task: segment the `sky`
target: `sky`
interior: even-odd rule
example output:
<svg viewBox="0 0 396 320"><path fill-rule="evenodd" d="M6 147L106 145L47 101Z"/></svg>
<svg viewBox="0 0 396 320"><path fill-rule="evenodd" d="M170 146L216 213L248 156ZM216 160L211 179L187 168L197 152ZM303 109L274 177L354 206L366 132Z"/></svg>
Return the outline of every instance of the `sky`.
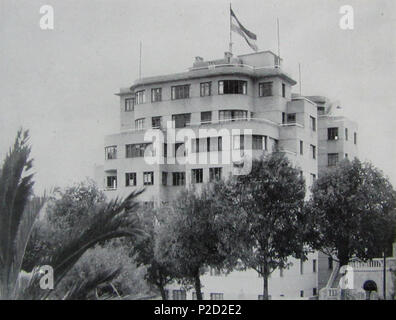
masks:
<svg viewBox="0 0 396 320"><path fill-rule="evenodd" d="M55 186L63 187L93 176L95 166L104 163L104 135L119 132L119 98L114 95L122 87L129 87L139 74L139 43L142 42L142 76L150 76L184 71L192 65L195 55L210 59L221 58L228 48L229 34L229 0L143 0L0 0L0 162L4 158L14 140L17 130L22 127L30 130L37 193ZM277 51L277 17L280 22L280 49L286 70L297 80L299 62L302 70L302 94L307 95L323 95L341 102L345 115L359 124L359 154L361 159L369 161L384 171L396 187L396 171L394 163L396 156L394 125L396 117L396 97L394 76L396 72L396 0L232 0L232 7L239 20L258 37L259 49ZM338 24L342 16L339 11L343 5L352 5L354 16L354 30L342 30ZM42 16L39 8L44 5L51 5L54 11L54 30L41 30L39 22ZM233 34L234 54L243 54L252 52L239 35ZM300 91L297 84L293 92Z"/></svg>

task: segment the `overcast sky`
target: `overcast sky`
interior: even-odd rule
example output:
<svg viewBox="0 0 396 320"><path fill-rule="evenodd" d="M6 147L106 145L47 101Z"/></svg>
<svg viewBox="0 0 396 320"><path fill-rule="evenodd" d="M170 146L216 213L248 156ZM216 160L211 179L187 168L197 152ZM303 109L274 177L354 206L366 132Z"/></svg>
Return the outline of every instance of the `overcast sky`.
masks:
<svg viewBox="0 0 396 320"><path fill-rule="evenodd" d="M105 135L119 131L119 99L114 94L122 87L127 87L137 78L139 67L139 40L143 43L142 74L147 76L184 71L191 66L195 55L209 59L221 58L228 47L229 33L229 1L141 0L0 0L0 157L2 161L20 126L30 130L36 174L36 192L56 185L64 186L93 175L93 165L103 163L104 152L103 141ZM395 142L396 96L395 92L396 56L396 1L392 0L264 0L233 0L232 6L240 21L250 30L257 33L259 49L277 51L276 18L280 18L281 54L287 70L298 80L298 63L302 64L302 90L305 95L323 95L340 100L346 115L359 123L359 150L361 159L371 161L385 172L396 186L395 158L396 154ZM39 25L41 5L53 5L55 30L41 30ZM343 30L339 27L340 7L347 4L354 8L354 30ZM250 53L250 49L238 35L234 34L234 53L239 54Z"/></svg>

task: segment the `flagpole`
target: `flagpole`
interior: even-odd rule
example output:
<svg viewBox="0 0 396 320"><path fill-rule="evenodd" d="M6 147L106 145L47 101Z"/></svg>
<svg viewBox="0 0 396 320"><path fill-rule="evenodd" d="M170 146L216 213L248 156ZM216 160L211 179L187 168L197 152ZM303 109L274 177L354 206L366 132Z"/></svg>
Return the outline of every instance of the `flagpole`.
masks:
<svg viewBox="0 0 396 320"><path fill-rule="evenodd" d="M142 59L142 43L140 40L140 46L139 61L139 79L141 79L141 75Z"/></svg>
<svg viewBox="0 0 396 320"><path fill-rule="evenodd" d="M278 48L278 57L279 67L281 63L280 52L280 38L279 23L279 18L277 18L277 32Z"/></svg>
<svg viewBox="0 0 396 320"><path fill-rule="evenodd" d="M231 4L230 2L230 7L229 14L230 18L229 27L230 36L229 34L230 39L229 44L229 50L232 55L232 31L231 27L232 21L231 11L232 9Z"/></svg>
<svg viewBox="0 0 396 320"><path fill-rule="evenodd" d="M301 97L302 95L302 84L301 80L302 82L301 77L301 63L299 63L299 92Z"/></svg>

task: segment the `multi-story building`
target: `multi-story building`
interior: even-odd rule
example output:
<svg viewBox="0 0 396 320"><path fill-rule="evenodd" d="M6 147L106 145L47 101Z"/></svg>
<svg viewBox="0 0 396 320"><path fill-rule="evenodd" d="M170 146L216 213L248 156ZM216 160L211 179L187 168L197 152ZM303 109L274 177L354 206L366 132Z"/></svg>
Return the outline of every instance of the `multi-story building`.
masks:
<svg viewBox="0 0 396 320"><path fill-rule="evenodd" d="M307 192L322 168L333 165L344 156L353 157L356 153L356 126L346 119L332 116L330 101L322 97L308 97L292 94L292 88L297 82L281 68L281 59L269 50L257 53L235 56L226 52L223 59L207 61L197 56L191 69L182 73L144 78L135 81L131 87L120 89L120 132L105 137L105 163L100 178L108 195L126 196L133 188L145 187L145 192L140 195L140 200L156 207L173 199L180 189L192 184L198 185L233 174L240 174L248 160L275 149L285 153L294 165L298 166L307 183ZM318 254L313 252L305 262L292 259L293 265L290 269L275 271L269 280L270 292L273 299L310 297L318 294ZM227 276L219 276L213 270L202 278L205 298L246 299L260 299L262 284L255 271L234 272ZM176 288L171 296L177 299L186 295Z"/></svg>

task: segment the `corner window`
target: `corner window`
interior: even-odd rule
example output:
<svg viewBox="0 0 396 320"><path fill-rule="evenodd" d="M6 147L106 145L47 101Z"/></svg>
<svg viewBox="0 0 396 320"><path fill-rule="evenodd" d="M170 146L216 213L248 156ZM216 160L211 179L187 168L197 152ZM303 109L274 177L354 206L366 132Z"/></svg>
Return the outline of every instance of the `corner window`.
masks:
<svg viewBox="0 0 396 320"><path fill-rule="evenodd" d="M211 94L211 82L205 82L200 84L200 96L202 97L206 96L210 96Z"/></svg>
<svg viewBox="0 0 396 320"><path fill-rule="evenodd" d="M189 98L190 96L189 92L190 90L190 85L181 85L179 86L173 86L171 89L171 96L172 100L183 99Z"/></svg>
<svg viewBox="0 0 396 320"><path fill-rule="evenodd" d="M154 102L158 102L162 100L162 89L160 88L153 88L151 91L151 101Z"/></svg>
<svg viewBox="0 0 396 320"><path fill-rule="evenodd" d="M287 115L287 123L296 123L296 113L290 113L288 114Z"/></svg>
<svg viewBox="0 0 396 320"><path fill-rule="evenodd" d="M136 186L136 173L130 172L131 173L127 173L125 174L126 180L126 184L124 184L128 187L129 186Z"/></svg>
<svg viewBox="0 0 396 320"><path fill-rule="evenodd" d="M222 95L223 94L242 94L246 95L247 93L247 81L237 80L222 80L218 82L218 94Z"/></svg>
<svg viewBox="0 0 396 320"><path fill-rule="evenodd" d="M144 172L143 175L143 184L146 185L153 185L154 183L154 173L152 172Z"/></svg>
<svg viewBox="0 0 396 320"><path fill-rule="evenodd" d="M272 96L272 92L273 82L262 82L264 83L259 83L259 97L261 97Z"/></svg>
<svg viewBox="0 0 396 320"><path fill-rule="evenodd" d="M134 111L134 109L135 99L133 98L126 98L125 101L125 111L127 112Z"/></svg>
<svg viewBox="0 0 396 320"><path fill-rule="evenodd" d="M137 91L135 94L135 103L138 104L142 104L146 102L145 99L145 90L140 90L142 91Z"/></svg>
<svg viewBox="0 0 396 320"><path fill-rule="evenodd" d="M243 110L222 110L220 111L219 112L219 120L222 121L232 121L243 120L247 120L247 111Z"/></svg>
<svg viewBox="0 0 396 320"><path fill-rule="evenodd" d="M117 159L117 146L109 146L105 148L105 160Z"/></svg>
<svg viewBox="0 0 396 320"><path fill-rule="evenodd" d="M332 127L334 128L328 128L328 140L338 140L338 128L336 127Z"/></svg>
<svg viewBox="0 0 396 320"><path fill-rule="evenodd" d="M153 145L150 143L141 143L139 144L130 144L126 145L126 158L130 158L143 157L145 156L145 152L148 147ZM153 155L152 153L151 156Z"/></svg>

